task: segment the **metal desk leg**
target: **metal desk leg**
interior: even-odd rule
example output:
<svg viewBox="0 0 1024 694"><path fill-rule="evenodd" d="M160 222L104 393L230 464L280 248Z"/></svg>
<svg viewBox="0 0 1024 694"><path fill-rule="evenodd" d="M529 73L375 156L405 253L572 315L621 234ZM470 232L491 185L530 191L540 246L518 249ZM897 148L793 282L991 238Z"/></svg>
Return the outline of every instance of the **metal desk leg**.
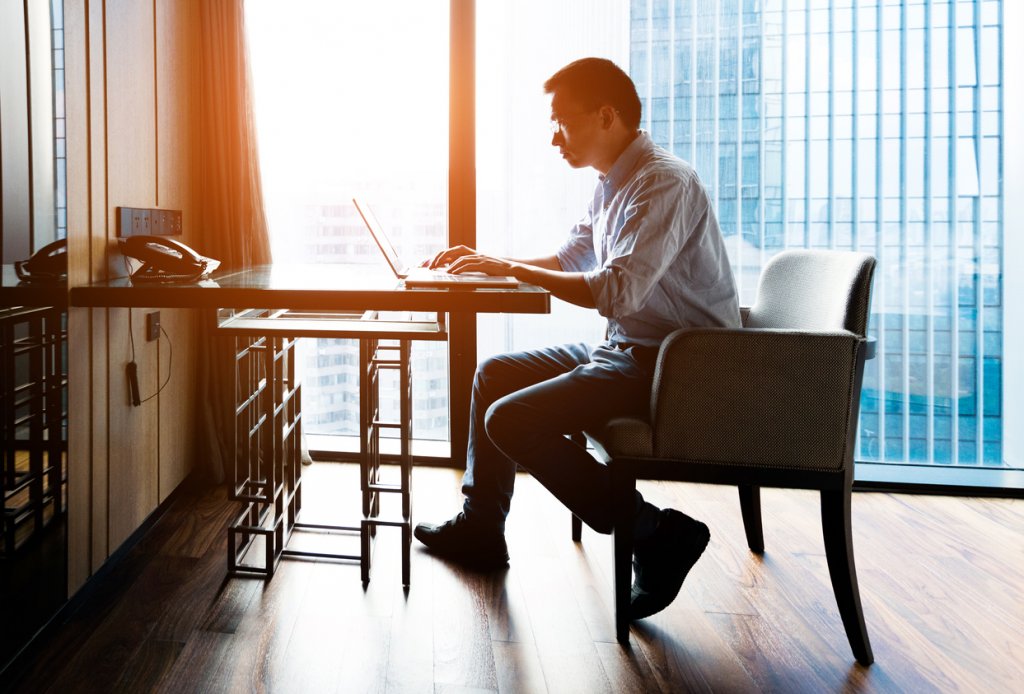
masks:
<svg viewBox="0 0 1024 694"><path fill-rule="evenodd" d="M360 341L360 369L361 377L360 468L362 484L363 519L361 526L362 559L361 564L363 582L369 582L373 538L379 525L398 526L402 531L402 551L403 585L408 586L410 577L411 517L411 440L412 418L411 377L411 340L400 339L396 344L381 344L381 340L363 337ZM398 485L383 483L380 477L380 436L382 429L398 429L400 445L400 476ZM399 375L399 419L396 423L382 421L380 406L380 372L385 369L397 370ZM382 493L399 493L401 497L402 520L380 519L380 503ZM385 355L397 351L397 358Z"/></svg>

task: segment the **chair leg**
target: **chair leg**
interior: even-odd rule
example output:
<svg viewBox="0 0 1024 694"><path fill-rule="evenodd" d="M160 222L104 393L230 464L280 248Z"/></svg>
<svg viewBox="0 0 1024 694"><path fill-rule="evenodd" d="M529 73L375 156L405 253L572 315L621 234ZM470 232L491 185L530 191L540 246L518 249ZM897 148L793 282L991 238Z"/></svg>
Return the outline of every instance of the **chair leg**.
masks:
<svg viewBox="0 0 1024 694"><path fill-rule="evenodd" d="M630 607L632 575L633 538L635 518L635 478L622 472L621 465L616 468L613 460L612 467L611 492L614 516L613 537L613 550L616 638L620 644L627 645L629 639Z"/></svg>
<svg viewBox="0 0 1024 694"><path fill-rule="evenodd" d="M853 552L851 518L851 493L848 485L844 490L821 490L821 507L824 542L830 575L838 607L850 645L858 662L866 666L871 664L874 660L863 616Z"/></svg>
<svg viewBox="0 0 1024 694"><path fill-rule="evenodd" d="M578 543L581 541L582 523L581 519L573 513L572 518L572 541ZM586 447L586 436L581 432L576 432L569 437L571 441L584 448Z"/></svg>
<svg viewBox="0 0 1024 694"><path fill-rule="evenodd" d="M738 487L743 522L747 541L749 549L755 553L760 554L764 552L764 544L760 497L760 487L747 485L742 485Z"/></svg>

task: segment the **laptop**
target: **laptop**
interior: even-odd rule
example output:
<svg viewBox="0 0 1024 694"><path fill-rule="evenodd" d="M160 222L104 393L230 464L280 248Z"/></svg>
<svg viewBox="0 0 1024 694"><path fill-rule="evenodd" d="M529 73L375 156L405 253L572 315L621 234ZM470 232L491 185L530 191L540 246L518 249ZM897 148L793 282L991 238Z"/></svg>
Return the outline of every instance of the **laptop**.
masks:
<svg viewBox="0 0 1024 694"><path fill-rule="evenodd" d="M483 273L472 273L454 274L419 266L410 267L402 263L393 245L374 214L367 205L353 198L353 203L392 270L398 278L404 280L406 286L411 288L420 287L455 288L510 288L519 287L520 281L513 277L487 275Z"/></svg>

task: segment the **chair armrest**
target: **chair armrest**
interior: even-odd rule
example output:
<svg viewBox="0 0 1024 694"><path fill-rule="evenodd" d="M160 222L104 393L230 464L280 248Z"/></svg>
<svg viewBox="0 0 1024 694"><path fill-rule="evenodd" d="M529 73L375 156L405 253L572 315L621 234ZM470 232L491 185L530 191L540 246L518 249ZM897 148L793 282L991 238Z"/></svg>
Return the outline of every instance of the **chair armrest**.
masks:
<svg viewBox="0 0 1024 694"><path fill-rule="evenodd" d="M666 338L659 354L652 392L653 451L655 456L756 466L826 470L840 470L852 456L850 430L859 397L863 340L846 331L828 333L759 329L706 329L680 329Z"/></svg>

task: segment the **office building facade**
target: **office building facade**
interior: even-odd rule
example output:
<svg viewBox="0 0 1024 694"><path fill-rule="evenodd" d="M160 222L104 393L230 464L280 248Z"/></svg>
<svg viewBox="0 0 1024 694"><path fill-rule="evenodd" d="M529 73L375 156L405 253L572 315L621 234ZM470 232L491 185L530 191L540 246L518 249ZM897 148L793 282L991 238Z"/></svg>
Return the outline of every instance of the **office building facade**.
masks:
<svg viewBox="0 0 1024 694"><path fill-rule="evenodd" d="M757 272L775 252L792 247L855 249L877 256L870 333L877 342L877 357L867 365L857 459L893 463L1002 466L1003 462L1003 137L1002 2L876 1L634 0L631 4L631 72L644 102L647 127L656 141L693 163L712 193L746 303L755 297Z"/></svg>

